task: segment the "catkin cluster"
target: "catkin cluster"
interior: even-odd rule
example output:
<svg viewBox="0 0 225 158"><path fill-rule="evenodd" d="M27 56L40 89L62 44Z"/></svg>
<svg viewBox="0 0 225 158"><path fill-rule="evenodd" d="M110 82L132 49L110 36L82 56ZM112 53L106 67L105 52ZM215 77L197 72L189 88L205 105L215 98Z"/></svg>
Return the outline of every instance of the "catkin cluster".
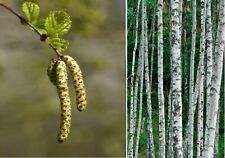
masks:
<svg viewBox="0 0 225 158"><path fill-rule="evenodd" d="M49 64L47 69L47 73L50 81L57 87L57 92L60 100L61 108L61 119L60 128L58 136L58 142L60 143L64 142L67 138L70 130L71 120L71 103L69 93L68 85L67 68L68 67L71 73L76 93L76 97L77 107L78 111L83 111L86 107L87 102L86 99L86 95L84 85L84 83L81 70L80 70L79 66L75 60L71 57L67 55L62 55L61 59L55 60L57 59L52 59Z"/></svg>
<svg viewBox="0 0 225 158"><path fill-rule="evenodd" d="M76 91L76 95L77 107L78 111L82 111L85 110L86 106L86 95L85 91L83 78L82 73L79 66L75 60L71 57L67 55L63 55L62 60L65 62L71 73L74 85L74 87Z"/></svg>

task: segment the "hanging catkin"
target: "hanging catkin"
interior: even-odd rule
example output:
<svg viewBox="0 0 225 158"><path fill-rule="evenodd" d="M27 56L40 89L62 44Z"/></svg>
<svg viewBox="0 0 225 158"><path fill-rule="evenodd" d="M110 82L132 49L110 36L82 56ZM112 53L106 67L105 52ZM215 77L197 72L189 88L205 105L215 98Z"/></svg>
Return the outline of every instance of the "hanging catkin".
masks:
<svg viewBox="0 0 225 158"><path fill-rule="evenodd" d="M66 64L63 61L59 60L58 62L57 60L56 72L57 90L59 96L61 107L61 118L60 129L58 137L58 142L60 143L64 142L67 138L70 130L71 118L71 109L69 93L68 87L67 76Z"/></svg>
<svg viewBox="0 0 225 158"><path fill-rule="evenodd" d="M65 62L71 73L74 85L74 87L76 92L76 96L77 106L78 111L82 111L85 110L87 102L86 99L86 94L84 84L82 73L79 66L75 60L71 57L67 55L63 55L62 58L63 61Z"/></svg>
<svg viewBox="0 0 225 158"><path fill-rule="evenodd" d="M53 85L54 84L56 87L56 66L57 60L55 59L53 59L49 62L47 70L47 74L49 78L49 79Z"/></svg>

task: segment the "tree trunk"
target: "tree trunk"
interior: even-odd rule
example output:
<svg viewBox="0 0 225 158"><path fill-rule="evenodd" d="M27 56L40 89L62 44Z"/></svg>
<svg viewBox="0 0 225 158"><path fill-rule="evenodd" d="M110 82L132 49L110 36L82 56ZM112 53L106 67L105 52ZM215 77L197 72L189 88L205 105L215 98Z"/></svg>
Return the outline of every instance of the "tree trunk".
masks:
<svg viewBox="0 0 225 158"><path fill-rule="evenodd" d="M140 52L141 54L140 59L141 57L140 63L141 67L140 84L140 92L139 111L138 115L139 115L138 123L137 134L136 144L135 151L135 158L137 158L138 157L139 145L141 129L142 113L142 108L143 92L143 86L144 70L144 55L146 48L146 37L147 35L145 31L145 27L146 11L146 5L145 0L143 0L142 3L142 24L141 39Z"/></svg>
<svg viewBox="0 0 225 158"><path fill-rule="evenodd" d="M152 43L151 44L151 63L150 67L151 67L150 73L150 77L149 79L149 74L148 49L148 40L146 35L146 40L145 61L145 77L147 100L147 108L149 119L148 118L147 139L147 158L152 157L150 158L155 158L154 140L153 135L152 118L152 108L151 97L152 79L153 66L154 48L154 40L155 34L154 36L155 26L155 20L156 4L156 0L154 2L154 10L152 23L151 28ZM147 34L148 27L147 26L147 18L145 18L145 26L146 34Z"/></svg>
<svg viewBox="0 0 225 158"><path fill-rule="evenodd" d="M168 158L172 158L173 156L173 115L172 111L173 111L171 104L171 87L169 92L168 99L168 124L167 122L168 126L168 146L167 144L168 148L166 156Z"/></svg>
<svg viewBox="0 0 225 158"><path fill-rule="evenodd" d="M206 4L204 0L201 0L201 30L200 47L200 57L201 55L200 60L201 64L200 69L200 74L202 74L198 77L200 77L199 92L199 98L198 115L198 130L197 147L197 158L201 158L202 157L203 145L203 116L204 98L204 72L205 72L204 68L204 64L205 48L205 26L206 8Z"/></svg>
<svg viewBox="0 0 225 158"><path fill-rule="evenodd" d="M225 19L224 12L225 14L225 9L224 4L225 6L225 1L221 0L220 3L220 13L217 39L218 37L218 43L215 47L214 59L213 66L213 71L212 78L211 82L212 84L209 97L209 102L207 102L209 109L208 115L206 117L206 133L204 151L204 158L213 157L214 152L215 132L216 124L217 120L217 116L219 104L220 89L221 83L222 72L223 58L223 54L225 42L225 28L224 30L225 24Z"/></svg>
<svg viewBox="0 0 225 158"><path fill-rule="evenodd" d="M199 95L198 110L198 129L197 129L198 131L197 136L198 134L197 139L197 158L201 158L202 157L203 145L203 115L204 99L204 60L202 60L201 65L202 69L201 67L201 75L202 73L200 81Z"/></svg>
<svg viewBox="0 0 225 158"><path fill-rule="evenodd" d="M140 136L143 134L144 130L145 118L144 116L142 119L141 125L141 129Z"/></svg>
<svg viewBox="0 0 225 158"><path fill-rule="evenodd" d="M219 143L218 145L219 141L219 123L220 113L220 109L218 109L217 121L216 128L216 132L215 136L216 134L215 138L214 151L214 158L219 158L219 147L218 149Z"/></svg>
<svg viewBox="0 0 225 158"><path fill-rule="evenodd" d="M172 98L172 68L170 67L171 80L170 81L170 88L168 98L168 129L169 127L168 131L168 135L169 139L168 144L168 151L167 158L169 158L173 157L174 154L172 153L174 152L173 147L173 122L174 124L173 113L174 109L172 105L172 100L171 102ZM172 23L170 19L170 34L169 32L170 45L171 47L172 45L172 27L171 29ZM170 46L170 65L172 66L172 52L171 54L172 50ZM172 3L170 0L169 16L171 20L171 5L172 7L171 3Z"/></svg>
<svg viewBox="0 0 225 158"><path fill-rule="evenodd" d="M224 115L224 128L223 126L224 130L224 151L223 155L224 153L224 158L225 158L225 63L223 68L224 70L224 77L223 75L224 79L224 100L223 101L224 105L223 109ZM225 61L225 54L224 56L224 63Z"/></svg>
<svg viewBox="0 0 225 158"><path fill-rule="evenodd" d="M193 107L194 89L194 72L195 64L194 64L196 40L196 0L193 0L192 3L192 39L191 55L190 64L190 71L189 88L189 106L188 121L187 130L186 128L187 136L187 157L189 158L193 158L193 134L194 112Z"/></svg>
<svg viewBox="0 0 225 158"><path fill-rule="evenodd" d="M206 43L207 63L206 80L206 103L210 102L209 101L209 98L211 86L212 70L212 47L213 49L212 32L211 11L211 0L207 0L206 11ZM210 115L209 114L209 109L208 105L210 104L206 104L206 116ZM206 133L208 132L205 132L205 136L206 138ZM209 142L205 142L206 145ZM207 122L206 124L208 124Z"/></svg>
<svg viewBox="0 0 225 158"><path fill-rule="evenodd" d="M135 56L137 48L138 34L138 22L139 12L140 4L140 0L138 0L137 7L136 21L135 34L135 45L133 51L132 69L131 76L131 84L130 82L131 86L130 93L131 97L130 114L130 128L129 126L130 130L129 135L130 136L129 143L129 149L128 154L129 158L133 158L133 150L134 150L133 148L134 140L135 126L136 122L134 120L134 76L135 60Z"/></svg>
<svg viewBox="0 0 225 158"><path fill-rule="evenodd" d="M159 156L160 158L164 158L165 156L165 124L164 107L164 101L163 82L163 17L162 13L163 5L163 0L158 0L158 97L159 115Z"/></svg>
<svg viewBox="0 0 225 158"><path fill-rule="evenodd" d="M171 0L171 32L171 39L172 37L171 45L172 65L171 64L172 72L172 102L174 119L173 128L174 149L174 158L181 158L183 157L182 138L182 101L181 97L182 93L181 86L181 66L180 37L181 39L180 31L180 27L179 12L180 14L179 0Z"/></svg>

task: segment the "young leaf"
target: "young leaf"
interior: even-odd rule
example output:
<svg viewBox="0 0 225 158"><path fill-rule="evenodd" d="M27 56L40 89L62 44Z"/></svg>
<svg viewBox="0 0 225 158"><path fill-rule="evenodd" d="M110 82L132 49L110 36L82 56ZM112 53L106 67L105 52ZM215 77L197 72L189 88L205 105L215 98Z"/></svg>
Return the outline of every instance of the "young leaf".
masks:
<svg viewBox="0 0 225 158"><path fill-rule="evenodd" d="M49 37L48 39L47 37L47 42L51 44L57 51L61 52L67 49L67 48L69 44L69 42L63 39L56 37Z"/></svg>
<svg viewBox="0 0 225 158"><path fill-rule="evenodd" d="M22 6L22 10L26 16L28 21L32 23L35 22L39 15L40 11L40 9L38 5L34 3L30 2L24 2Z"/></svg>
<svg viewBox="0 0 225 158"><path fill-rule="evenodd" d="M51 37L58 37L58 35L60 35L64 34L68 32L71 26L72 21L70 20L70 16L64 11L51 11L47 18L46 19L45 24L45 28L47 32L47 34Z"/></svg>
<svg viewBox="0 0 225 158"><path fill-rule="evenodd" d="M34 25L38 30L41 34L47 34L47 32L45 28L45 19L43 19L38 21L34 24Z"/></svg>

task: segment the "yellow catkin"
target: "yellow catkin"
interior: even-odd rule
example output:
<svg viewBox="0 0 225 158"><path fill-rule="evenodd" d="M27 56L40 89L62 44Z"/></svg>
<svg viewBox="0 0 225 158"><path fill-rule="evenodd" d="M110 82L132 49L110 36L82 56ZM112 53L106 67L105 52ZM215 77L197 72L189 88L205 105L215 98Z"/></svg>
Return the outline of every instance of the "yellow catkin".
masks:
<svg viewBox="0 0 225 158"><path fill-rule="evenodd" d="M82 73L79 66L75 60L71 57L67 55L63 55L62 58L62 59L66 64L70 71L72 75L72 78L74 83L74 87L76 91L76 95L77 107L78 111L82 111L86 109L87 102L86 97L86 95Z"/></svg>
<svg viewBox="0 0 225 158"><path fill-rule="evenodd" d="M56 87L56 66L57 60L55 59L51 59L51 60L48 65L47 72L47 76L48 74L49 79L53 85L54 84Z"/></svg>
<svg viewBox="0 0 225 158"><path fill-rule="evenodd" d="M58 136L58 142L60 143L64 142L67 138L70 130L71 120L71 109L69 93L68 86L68 81L67 74L66 65L63 61L59 60L58 62L57 60L56 71L57 90L59 96L61 107L61 117L60 130Z"/></svg>

